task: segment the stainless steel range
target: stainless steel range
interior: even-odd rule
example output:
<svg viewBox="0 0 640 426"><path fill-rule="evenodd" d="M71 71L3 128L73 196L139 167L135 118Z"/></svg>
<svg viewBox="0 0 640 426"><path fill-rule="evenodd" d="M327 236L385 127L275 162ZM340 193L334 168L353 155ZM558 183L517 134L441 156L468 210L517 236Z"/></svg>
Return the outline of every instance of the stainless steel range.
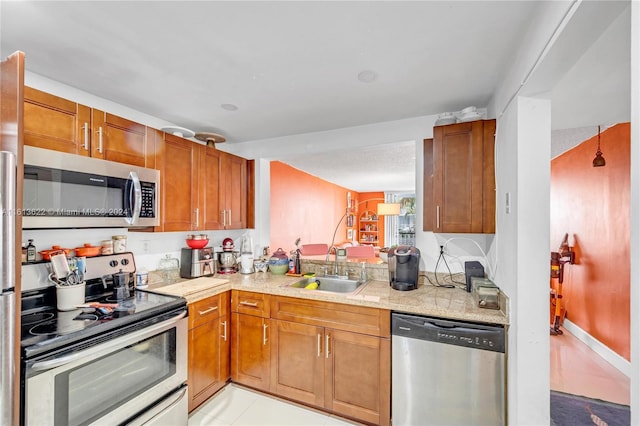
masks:
<svg viewBox="0 0 640 426"><path fill-rule="evenodd" d="M22 322L21 339L22 423L26 425L149 424L187 424L187 309L185 299L138 290L131 291L126 298L115 300L113 283L102 279L122 270L134 279L135 263L131 252L87 259L87 282L84 301L91 307L68 311L57 311L55 286L22 293Z"/></svg>

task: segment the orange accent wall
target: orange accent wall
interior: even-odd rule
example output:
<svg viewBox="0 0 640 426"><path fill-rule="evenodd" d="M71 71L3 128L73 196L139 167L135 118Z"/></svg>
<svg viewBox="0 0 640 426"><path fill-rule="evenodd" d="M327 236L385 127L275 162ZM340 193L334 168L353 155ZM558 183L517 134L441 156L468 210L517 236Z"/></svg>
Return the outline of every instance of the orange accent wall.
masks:
<svg viewBox="0 0 640 426"><path fill-rule="evenodd" d="M347 192L351 192L351 197L355 200L359 196L356 192L331 183L299 170L279 161L271 161L270 166L270 248L272 252L281 247L288 253L295 248L295 242L297 238L301 238L301 244L323 243L330 244L334 232L347 206ZM346 219L343 219L336 234L335 241L336 245L347 241Z"/></svg>
<svg viewBox="0 0 640 426"><path fill-rule="evenodd" d="M601 149L606 162L604 167L592 168L592 163L597 147L597 135L551 161L551 251L557 251L565 232L573 237L577 263L565 269L563 292L566 318L624 358L630 361L630 123L623 123L601 132Z"/></svg>
<svg viewBox="0 0 640 426"><path fill-rule="evenodd" d="M384 192L368 192L366 193L359 193L358 212L358 219L366 210L377 213L377 205L384 202ZM383 216L378 219L378 243L373 246L379 247L385 247L384 237L385 233L384 220ZM360 231L358 236L359 242L360 242L361 237ZM358 230L363 229L358 225Z"/></svg>

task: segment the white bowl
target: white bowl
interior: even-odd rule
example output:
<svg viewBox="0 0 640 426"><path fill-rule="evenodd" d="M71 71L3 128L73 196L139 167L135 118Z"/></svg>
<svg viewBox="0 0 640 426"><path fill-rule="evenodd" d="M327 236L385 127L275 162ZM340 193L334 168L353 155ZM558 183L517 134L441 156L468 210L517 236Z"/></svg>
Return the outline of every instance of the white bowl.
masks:
<svg viewBox="0 0 640 426"><path fill-rule="evenodd" d="M476 109L476 107L474 106L470 106L461 110L460 113L464 115L465 114L475 113Z"/></svg>

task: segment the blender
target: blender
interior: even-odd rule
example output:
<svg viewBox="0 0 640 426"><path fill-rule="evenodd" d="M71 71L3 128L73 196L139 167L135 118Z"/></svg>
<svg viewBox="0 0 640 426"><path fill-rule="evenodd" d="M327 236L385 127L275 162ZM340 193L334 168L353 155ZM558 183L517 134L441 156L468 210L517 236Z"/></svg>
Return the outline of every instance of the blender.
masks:
<svg viewBox="0 0 640 426"><path fill-rule="evenodd" d="M244 234L242 238L240 252L240 274L250 274L255 272L253 260L254 260L253 249L253 245L251 237L249 234Z"/></svg>

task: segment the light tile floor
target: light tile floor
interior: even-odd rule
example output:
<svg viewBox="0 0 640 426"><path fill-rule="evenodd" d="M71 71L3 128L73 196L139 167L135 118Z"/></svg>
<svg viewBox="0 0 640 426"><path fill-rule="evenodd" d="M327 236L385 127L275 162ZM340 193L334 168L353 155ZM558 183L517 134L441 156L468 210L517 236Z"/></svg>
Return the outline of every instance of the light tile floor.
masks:
<svg viewBox="0 0 640 426"><path fill-rule="evenodd" d="M606 361L584 343L563 328L564 334L559 336L550 336L550 368L551 376L550 385L551 389L564 392L608 401L626 405L630 405L630 379L625 375Z"/></svg>
<svg viewBox="0 0 640 426"><path fill-rule="evenodd" d="M357 424L292 403L252 391L234 384L228 385L190 415L188 425L193 426L226 425L275 425L352 426Z"/></svg>

